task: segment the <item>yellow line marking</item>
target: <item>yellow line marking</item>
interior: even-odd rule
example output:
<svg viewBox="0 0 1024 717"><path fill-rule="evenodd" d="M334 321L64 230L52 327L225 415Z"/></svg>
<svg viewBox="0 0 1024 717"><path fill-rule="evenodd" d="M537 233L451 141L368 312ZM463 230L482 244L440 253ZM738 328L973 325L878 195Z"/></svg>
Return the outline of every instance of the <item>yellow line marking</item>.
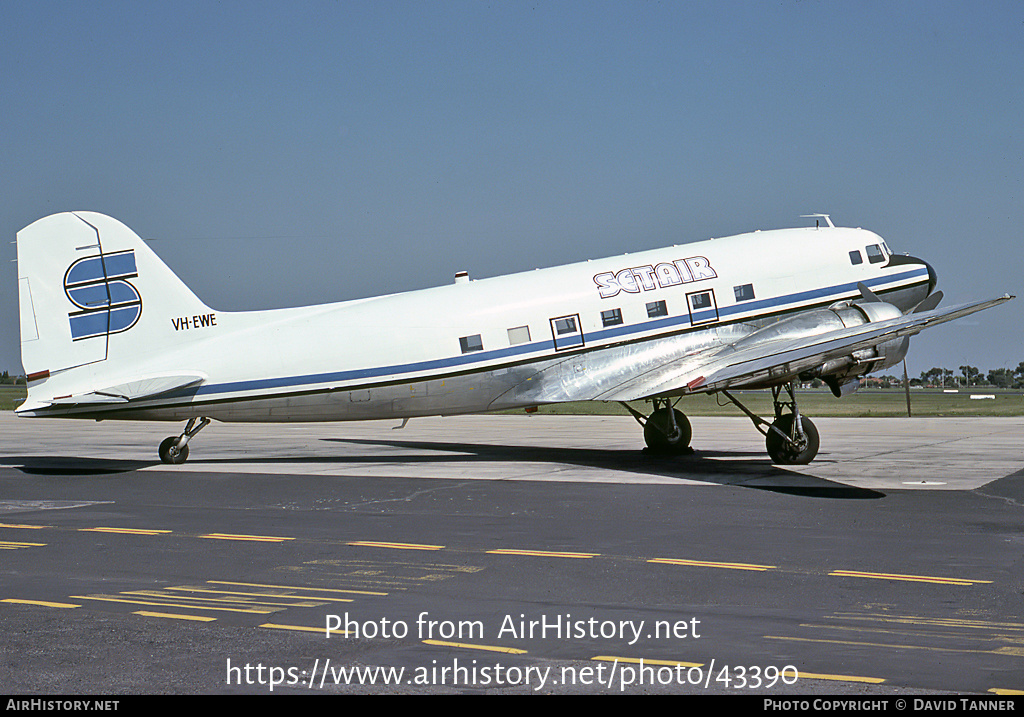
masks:
<svg viewBox="0 0 1024 717"><path fill-rule="evenodd" d="M806 623L801 623L798 627L814 630L833 631L843 633L862 633L889 635L908 637L937 637L934 633L923 630L901 629L892 629L881 625L877 626L852 626ZM951 625L938 625L942 627L956 627ZM941 637L948 639L945 635Z"/></svg>
<svg viewBox="0 0 1024 717"><path fill-rule="evenodd" d="M510 654L527 654L527 650L506 647L461 643L433 640L423 640L424 644L439 646L462 648L505 653Z"/></svg>
<svg viewBox="0 0 1024 717"><path fill-rule="evenodd" d="M320 588L309 586L299 586L268 584L257 584L241 582L211 580L206 582L210 584L230 585L254 587L309 590L321 592L327 592L366 595L381 596L386 596L390 593L382 592L342 589Z"/></svg>
<svg viewBox="0 0 1024 717"><path fill-rule="evenodd" d="M485 551L490 554L530 556L535 557L551 557L568 558L587 559L600 556L600 554L552 551L530 550L506 549L494 549L494 550Z"/></svg>
<svg viewBox="0 0 1024 717"><path fill-rule="evenodd" d="M831 644L836 644L901 649L960 653L981 654L1003 654L1011 656L1021 656L1006 650L1015 650L1015 648L999 648L995 650L981 650L938 647L915 645L905 645L889 643L884 643L807 638L776 636L766 635L764 639L770 639Z"/></svg>
<svg viewBox="0 0 1024 717"><path fill-rule="evenodd" d="M233 608L198 605L184 605L175 603L163 602L157 602L138 600L132 600L108 596L76 596L72 595L71 598L76 599L94 600L112 602L154 606L173 607L185 609L197 609L218 611L235 612L258 614L270 614L284 609L285 608L263 609L255 609Z"/></svg>
<svg viewBox="0 0 1024 717"><path fill-rule="evenodd" d="M846 618L852 621L861 621L853 625L801 623L799 627L815 630L835 631L842 633L866 633L901 636L905 637L955 639L961 635L964 630L975 631L973 637L980 639L986 639L985 635L978 635L979 630L993 631L993 635L987 638L1006 643L1024 643L1024 639L1015 635L1004 634L1006 629L1019 631L1019 628L1009 627L996 623L986 624L973 621L896 619L890 620L879 619L864 623L864 619L854 618ZM938 634L932 629L937 627L957 631L952 634ZM905 626L909 629L896 629L893 625ZM1011 647L1010 649L1024 650Z"/></svg>
<svg viewBox="0 0 1024 717"><path fill-rule="evenodd" d="M880 684L885 682L886 680L882 678L876 678L860 676L825 674L799 672L798 679L813 679L852 682L859 682L873 684Z"/></svg>
<svg viewBox="0 0 1024 717"><path fill-rule="evenodd" d="M37 530L52 527L50 526L33 525L25 524L12 524L0 523L0 528L27 529Z"/></svg>
<svg viewBox="0 0 1024 717"><path fill-rule="evenodd" d="M258 626L262 628L310 632L319 633L324 634L327 628L322 628L303 626L287 625L281 624L267 623ZM341 630L331 630L329 634L347 636L349 631Z"/></svg>
<svg viewBox="0 0 1024 717"><path fill-rule="evenodd" d="M757 571L765 571L774 569L778 566L751 564L708 561L670 558L657 558L646 561L650 563L680 565L684 566L705 567Z"/></svg>
<svg viewBox="0 0 1024 717"><path fill-rule="evenodd" d="M693 667L702 667L706 663L701 663L667 660L663 660L640 658L631 658L612 656L594 656L591 660L608 662L615 661L626 663L672 666ZM844 681L863 682L875 684L882 683L885 679L865 677L798 672L798 679L811 679Z"/></svg>
<svg viewBox="0 0 1024 717"><path fill-rule="evenodd" d="M611 662L615 661L627 663L640 664L640 663L654 665L672 666L693 667L701 667L704 663L689 662L668 660L637 658L631 658L615 656L596 656L589 659L596 661L602 661Z"/></svg>
<svg viewBox="0 0 1024 717"><path fill-rule="evenodd" d="M870 578L933 583L968 586L976 584L988 584L993 581L956 578L916 575L879 573L847 570L835 570L829 573L830 576Z"/></svg>
<svg viewBox="0 0 1024 717"><path fill-rule="evenodd" d="M33 605L60 608L77 608L81 605L73 604L23 599L8 598L9 599L0 600L0 602Z"/></svg>
<svg viewBox="0 0 1024 717"><path fill-rule="evenodd" d="M277 606L286 607L318 607L325 603L308 601L300 602L267 602L234 598L195 597L189 596L168 595L159 591L138 590L140 591L125 591L120 594L131 596L136 595L160 599L183 599L189 601L236 604Z"/></svg>
<svg viewBox="0 0 1024 717"><path fill-rule="evenodd" d="M314 605L310 604L305 606L316 606L324 604L326 602L354 602L353 598L341 598L317 596L311 596L291 594L267 593L252 593L239 591L217 590L186 586L172 586L164 589L169 590L202 593L243 596L248 597L260 597L283 598L299 600L314 600L319 601Z"/></svg>
<svg viewBox="0 0 1024 717"><path fill-rule="evenodd" d="M45 546L48 544L42 543L34 543L14 541L0 541L0 548L15 549L26 547L38 547Z"/></svg>
<svg viewBox="0 0 1024 717"><path fill-rule="evenodd" d="M262 542L283 542L295 539L291 537L269 536L263 536L234 534L213 533L197 536L203 538L225 540L251 541Z"/></svg>
<svg viewBox="0 0 1024 717"><path fill-rule="evenodd" d="M199 616L175 614L146 611L137 611L133 613L142 616L176 619L207 622L214 621L218 618L203 616Z"/></svg>
<svg viewBox="0 0 1024 717"><path fill-rule="evenodd" d="M425 550L433 551L445 549L444 545L413 544L378 541L353 541L346 544L353 546L368 547L378 547L398 549Z"/></svg>
<svg viewBox="0 0 1024 717"><path fill-rule="evenodd" d="M1024 695L1024 690L1018 690L1002 688L991 688L986 691L1001 695Z"/></svg>
<svg viewBox="0 0 1024 717"><path fill-rule="evenodd" d="M941 618L918 616L896 616L881 614L838 613L832 618L852 621L885 622L906 624L979 629L997 629L1002 630L1007 629L1017 631L1024 630L1024 623L1002 622L949 618Z"/></svg>
<svg viewBox="0 0 1024 717"><path fill-rule="evenodd" d="M96 527L90 528L80 529L80 532L96 532L141 535L155 535L171 533L173 531L167 530L144 529L126 528L104 527Z"/></svg>

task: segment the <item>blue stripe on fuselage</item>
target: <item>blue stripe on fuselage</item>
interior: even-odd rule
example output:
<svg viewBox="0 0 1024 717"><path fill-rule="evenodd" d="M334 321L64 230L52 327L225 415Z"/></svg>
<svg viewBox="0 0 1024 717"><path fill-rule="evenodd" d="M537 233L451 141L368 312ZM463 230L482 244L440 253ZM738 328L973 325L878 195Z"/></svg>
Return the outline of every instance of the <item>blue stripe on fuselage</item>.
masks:
<svg viewBox="0 0 1024 717"><path fill-rule="evenodd" d="M451 369L538 353L537 359L554 358L554 341L546 340L459 356L402 364L336 372L240 381L200 386L196 389L168 394L168 400L193 395L210 395L285 388L294 388L315 384L366 380L441 369ZM753 312L774 313L788 305L823 299L841 300L842 296L857 291L857 281L844 284L800 292L784 296L760 300L753 300L719 308L720 320L708 328L728 319ZM642 323L622 326L590 332L585 335L587 343L608 339L691 325L688 316L675 316ZM895 275L864 281L869 287L928 276L927 269L922 267ZM758 319L758 314L754 313L749 319ZM644 336L645 341L657 336ZM431 377L427 376L414 379L425 380Z"/></svg>

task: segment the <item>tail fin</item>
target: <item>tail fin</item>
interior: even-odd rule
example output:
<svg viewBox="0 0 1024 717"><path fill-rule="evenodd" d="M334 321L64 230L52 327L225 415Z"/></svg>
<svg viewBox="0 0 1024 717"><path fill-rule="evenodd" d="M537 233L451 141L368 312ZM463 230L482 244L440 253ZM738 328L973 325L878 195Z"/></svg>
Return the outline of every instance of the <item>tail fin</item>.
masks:
<svg viewBox="0 0 1024 717"><path fill-rule="evenodd" d="M193 294L133 231L115 219L93 212L65 212L40 219L17 234L22 360L29 382L31 402L33 382L74 373L74 381L60 380L61 389L74 393L94 391L100 388L90 376L102 381L109 378L111 363L141 365L173 344L173 317L209 315L214 313Z"/></svg>

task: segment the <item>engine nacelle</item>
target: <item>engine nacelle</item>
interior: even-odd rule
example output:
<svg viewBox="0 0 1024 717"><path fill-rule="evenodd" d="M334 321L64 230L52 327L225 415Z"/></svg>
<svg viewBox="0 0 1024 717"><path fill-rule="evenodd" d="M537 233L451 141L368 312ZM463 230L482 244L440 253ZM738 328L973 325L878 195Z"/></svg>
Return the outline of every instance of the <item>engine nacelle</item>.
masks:
<svg viewBox="0 0 1024 717"><path fill-rule="evenodd" d="M881 361L881 363L873 366L871 370L875 371L889 368L898 364L903 360L909 351L910 341L910 337L908 336L882 343L875 347L876 361Z"/></svg>
<svg viewBox="0 0 1024 717"><path fill-rule="evenodd" d="M872 348L854 352L851 356L858 362L869 365L862 373L880 370L894 366L904 359L909 349L910 337L902 337L881 343ZM868 322L873 323L900 317L904 314L897 306L882 302L862 303L852 305L865 314Z"/></svg>
<svg viewBox="0 0 1024 717"><path fill-rule="evenodd" d="M886 302L865 302L851 303L843 302L824 309L807 312L765 327L745 337L735 345L737 349L755 344L817 335L836 330L897 318L903 315L899 308ZM802 373L799 378L806 380L820 378L826 381L837 397L851 393L859 386L850 384L867 373L891 367L903 360L909 348L909 336L880 343L873 347L852 352L848 355L828 361L816 369Z"/></svg>

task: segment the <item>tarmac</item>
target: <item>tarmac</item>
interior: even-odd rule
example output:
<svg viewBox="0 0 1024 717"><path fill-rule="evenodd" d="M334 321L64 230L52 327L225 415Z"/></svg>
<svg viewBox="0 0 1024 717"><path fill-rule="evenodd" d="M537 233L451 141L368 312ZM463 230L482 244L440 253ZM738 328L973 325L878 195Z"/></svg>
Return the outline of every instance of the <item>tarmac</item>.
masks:
<svg viewBox="0 0 1024 717"><path fill-rule="evenodd" d="M55 419L19 419L5 412L0 417L0 465L12 465L11 456L40 461L124 462L135 470L301 475L348 475L473 480L512 480L713 485L752 482L773 485L825 486L834 484L867 489L971 490L1019 470L1024 463L1024 418L815 418L822 444L816 460L805 466L772 467L764 447L764 439L746 418L693 417L693 455L667 462L643 455L642 429L632 418L616 416L485 415L412 419L402 429L400 420L303 424L211 424L191 442L189 462L177 467L160 464L156 450L161 439L182 429L177 423L72 421Z"/></svg>
<svg viewBox="0 0 1024 717"><path fill-rule="evenodd" d="M24 419L0 413L0 626L6 691L12 694L192 694L345 693L845 695L856 699L929 694L976 694L984 709L1008 708L995 701L1024 690L1024 623L1019 616L1024 570L1024 418L817 419L822 450L808 466L773 466L761 436L745 418L693 418L693 454L666 458L644 452L641 427L628 417L492 415L360 423L240 425L213 423L194 438L187 464L161 465L156 446L181 425Z"/></svg>

